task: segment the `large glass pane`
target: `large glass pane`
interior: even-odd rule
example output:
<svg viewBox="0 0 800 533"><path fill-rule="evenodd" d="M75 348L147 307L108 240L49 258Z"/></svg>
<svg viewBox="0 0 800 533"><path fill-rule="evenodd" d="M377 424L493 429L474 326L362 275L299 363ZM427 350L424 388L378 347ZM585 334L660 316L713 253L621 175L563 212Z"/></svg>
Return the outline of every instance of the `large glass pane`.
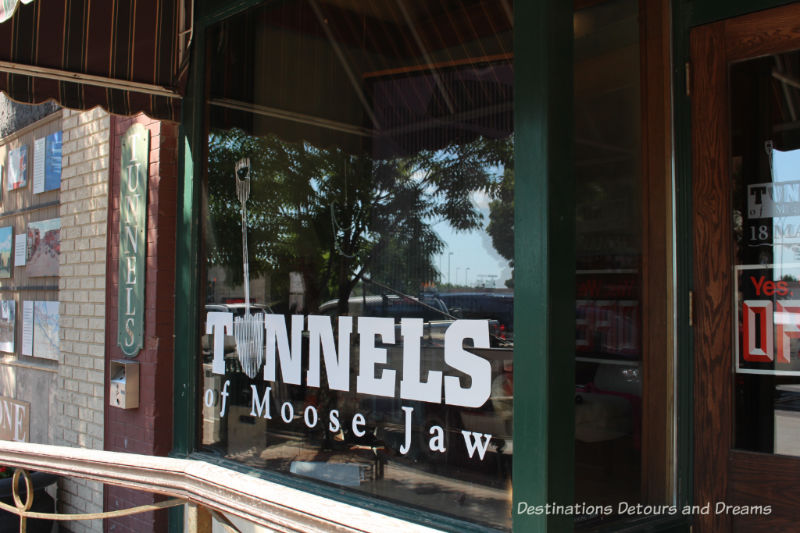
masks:
<svg viewBox="0 0 800 533"><path fill-rule="evenodd" d="M734 317L737 328L734 358L735 378L735 446L740 449L800 456L797 437L800 426L800 270L800 125L798 121L800 76L800 52L790 52L741 62L730 67L731 125L731 175L733 195Z"/></svg>
<svg viewBox="0 0 800 533"><path fill-rule="evenodd" d="M207 180L204 187L205 327L202 333L202 448L229 460L265 470L308 479L497 528L511 527L514 216L512 20L510 2L478 0L367 2L309 0L273 2L213 27L209 34L210 82Z"/></svg>
<svg viewBox="0 0 800 533"><path fill-rule="evenodd" d="M611 0L575 12L575 109L576 241L576 374L575 378L576 502L587 504L587 512L577 512L576 521L582 523L614 519L620 509L620 502L632 505L642 502L642 344L641 339L642 193L639 4L636 0Z"/></svg>

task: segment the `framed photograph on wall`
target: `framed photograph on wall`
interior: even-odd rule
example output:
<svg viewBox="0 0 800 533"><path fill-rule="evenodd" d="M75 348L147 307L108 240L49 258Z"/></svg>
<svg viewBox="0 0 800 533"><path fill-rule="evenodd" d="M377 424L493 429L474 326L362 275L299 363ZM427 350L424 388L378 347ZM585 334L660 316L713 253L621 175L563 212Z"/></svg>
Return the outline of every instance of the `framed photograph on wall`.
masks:
<svg viewBox="0 0 800 533"><path fill-rule="evenodd" d="M61 185L62 155L62 132L59 131L46 136L44 170L44 191L59 190Z"/></svg>
<svg viewBox="0 0 800 533"><path fill-rule="evenodd" d="M15 347L15 306L16 304L14 300L0 300L0 351L10 353L14 353Z"/></svg>
<svg viewBox="0 0 800 533"><path fill-rule="evenodd" d="M26 256L27 262L26 269L29 277L58 276L60 248L60 218L46 220L27 223L27 245Z"/></svg>
<svg viewBox="0 0 800 533"><path fill-rule="evenodd" d="M27 184L27 144L15 149L9 151L6 165L8 173L7 186L8 191L24 188Z"/></svg>
<svg viewBox="0 0 800 533"><path fill-rule="evenodd" d="M59 343L59 301L35 301L33 307L33 355L36 357L58 360L60 352Z"/></svg>
<svg viewBox="0 0 800 533"><path fill-rule="evenodd" d="M12 278L12 264L13 242L13 226L6 226L4 227L0 227L0 278Z"/></svg>

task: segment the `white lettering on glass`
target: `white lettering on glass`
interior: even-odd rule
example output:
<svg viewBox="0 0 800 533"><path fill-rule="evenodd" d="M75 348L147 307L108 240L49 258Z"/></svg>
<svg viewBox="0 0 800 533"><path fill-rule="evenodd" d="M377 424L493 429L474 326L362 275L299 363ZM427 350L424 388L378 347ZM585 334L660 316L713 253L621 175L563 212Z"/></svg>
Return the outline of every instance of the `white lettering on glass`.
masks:
<svg viewBox="0 0 800 533"><path fill-rule="evenodd" d="M357 379L357 393L388 397L393 397L395 390L395 371L388 369L379 369L380 377L376 377L376 365L383 365L387 363L387 350L376 346L376 338L379 334L384 344L394 344L395 338L394 319L388 318L360 317L358 321L358 332L360 337L359 372Z"/></svg>
<svg viewBox="0 0 800 533"><path fill-rule="evenodd" d="M473 408L481 407L489 398L491 391L491 364L485 359L464 348L464 340L470 340L475 348L490 348L488 320L455 320L444 330L444 360L431 360L433 350L422 351L423 323L422 319L402 319L399 328L400 340L396 339L396 327L392 318L380 317L338 317L338 344L330 317L310 315L307 333L309 354L306 386L317 388L321 386L321 367L324 361L328 387L333 390L351 391L351 339L355 324L359 336L356 393L395 398L398 371L390 366L397 365L402 371L398 397L407 400L441 403L443 389L445 404ZM282 383L301 385L303 362L302 346L306 316L296 315L291 316L291 338L283 315L266 314L264 320L266 332L266 362L264 368L264 381L275 382L277 378L277 358L280 362ZM213 337L212 373L225 376L224 351L224 337L233 335L233 313L208 312L205 332ZM397 345L394 357L402 352L402 361L390 361L387 346ZM438 364L442 370L428 370L423 377L423 359L426 367Z"/></svg>

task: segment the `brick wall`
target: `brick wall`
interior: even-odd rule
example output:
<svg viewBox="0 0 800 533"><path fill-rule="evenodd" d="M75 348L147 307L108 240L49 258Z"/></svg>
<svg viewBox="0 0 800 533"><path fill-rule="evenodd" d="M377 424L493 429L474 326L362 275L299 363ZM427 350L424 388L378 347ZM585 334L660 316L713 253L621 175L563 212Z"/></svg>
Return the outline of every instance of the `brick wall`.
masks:
<svg viewBox="0 0 800 533"><path fill-rule="evenodd" d="M150 151L147 216L144 347L135 359L140 365L140 407L128 410L106 406L105 445L107 450L153 455L167 455L172 447L172 418L175 250L177 183L177 125L153 120L143 115L130 118L112 117L111 174L111 206L109 226L109 262L107 268L107 359L111 360L125 357L117 345L119 227L120 139L134 123L142 123L150 131ZM107 521L107 530L121 533L166 532L167 512L149 513ZM156 499L155 495L108 486L106 490L106 509L110 510L151 503Z"/></svg>
<svg viewBox="0 0 800 533"><path fill-rule="evenodd" d="M98 108L87 112L63 110L62 180L60 197L61 243L59 282L61 360L58 369L57 414L55 418L55 444L103 450L104 440L105 297L105 290L110 134L110 115ZM73 478L60 480L59 490L59 511L63 513L101 512L103 504L103 484ZM102 521L70 522L69 530L77 533L102 531Z"/></svg>

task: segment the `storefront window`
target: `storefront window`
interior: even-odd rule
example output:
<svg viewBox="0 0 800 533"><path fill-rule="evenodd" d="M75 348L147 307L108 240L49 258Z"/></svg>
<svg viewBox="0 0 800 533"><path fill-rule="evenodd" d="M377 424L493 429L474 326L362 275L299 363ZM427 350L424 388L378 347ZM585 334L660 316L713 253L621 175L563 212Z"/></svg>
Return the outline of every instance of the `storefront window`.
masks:
<svg viewBox="0 0 800 533"><path fill-rule="evenodd" d="M511 528L511 493L514 309L514 207L512 21L510 2L451 1L359 2L309 0L272 3L213 26L209 33L208 163L203 194L205 279L200 448L243 465L309 480L497 528Z"/></svg>

